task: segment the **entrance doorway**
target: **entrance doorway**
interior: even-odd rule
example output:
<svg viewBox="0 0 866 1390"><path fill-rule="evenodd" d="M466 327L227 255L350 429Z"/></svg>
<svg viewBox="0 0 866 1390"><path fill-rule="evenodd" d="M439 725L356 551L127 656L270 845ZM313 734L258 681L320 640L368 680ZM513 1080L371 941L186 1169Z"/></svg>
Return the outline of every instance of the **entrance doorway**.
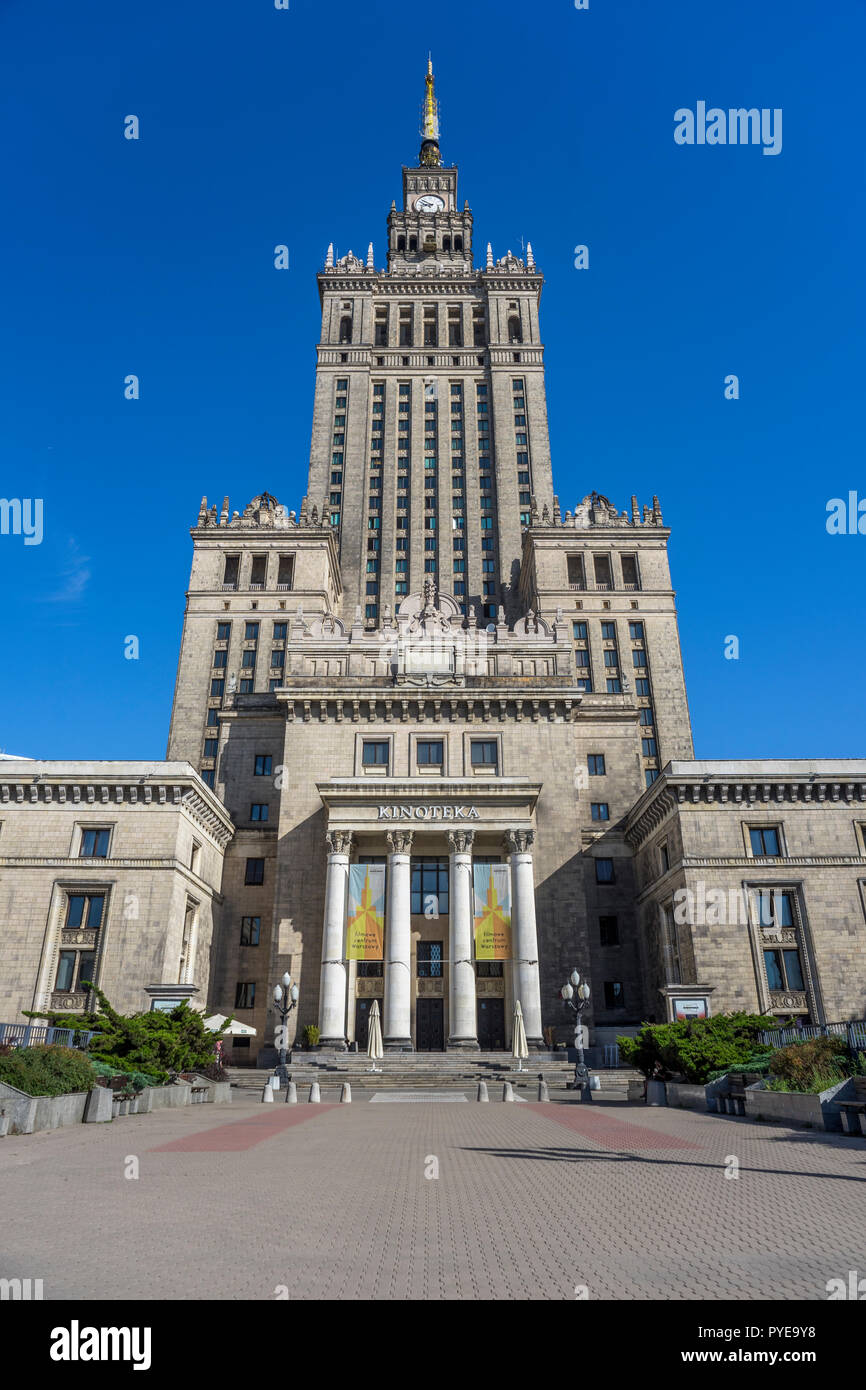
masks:
<svg viewBox="0 0 866 1390"><path fill-rule="evenodd" d="M435 998L417 999L416 1008L416 1051L444 1051L444 1000Z"/></svg>
<svg viewBox="0 0 866 1390"><path fill-rule="evenodd" d="M504 1000L500 998L478 999L477 1006L478 1040L480 1049L484 1051L505 1050L505 1019Z"/></svg>
<svg viewBox="0 0 866 1390"><path fill-rule="evenodd" d="M357 1042L359 1051L366 1052L369 1041L369 1022L370 1014L374 1000L360 997L356 1001L355 1024L355 1038ZM380 1021L383 1017L383 1000L378 1000L379 1005Z"/></svg>

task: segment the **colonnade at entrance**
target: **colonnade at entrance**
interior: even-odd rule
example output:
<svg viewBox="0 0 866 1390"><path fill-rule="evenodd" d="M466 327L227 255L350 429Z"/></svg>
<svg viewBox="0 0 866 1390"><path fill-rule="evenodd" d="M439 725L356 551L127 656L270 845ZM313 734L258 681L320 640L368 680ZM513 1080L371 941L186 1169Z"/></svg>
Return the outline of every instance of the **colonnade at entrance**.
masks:
<svg viewBox="0 0 866 1390"><path fill-rule="evenodd" d="M383 1043L386 1051L412 1051L412 937L411 886L412 854L423 854L428 836L413 829L393 828L384 832L387 863L384 954ZM447 1047L454 1050L479 1048L474 950L473 852L477 831L463 828L448 831L449 900L447 958L449 970ZM356 832L348 829L327 831L327 863L319 1009L320 1047L340 1049L347 1047L348 967L345 957L345 936L350 864ZM521 828L507 831L502 842L510 864L512 960L503 962L504 972L510 971L513 998L521 1003L529 1047L543 1048L533 862L534 830Z"/></svg>

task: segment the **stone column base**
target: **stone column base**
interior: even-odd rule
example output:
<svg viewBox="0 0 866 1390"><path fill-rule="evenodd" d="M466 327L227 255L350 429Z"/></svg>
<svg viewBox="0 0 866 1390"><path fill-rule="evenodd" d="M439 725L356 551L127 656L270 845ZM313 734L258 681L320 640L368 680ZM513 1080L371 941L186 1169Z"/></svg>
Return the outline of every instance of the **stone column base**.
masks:
<svg viewBox="0 0 866 1390"><path fill-rule="evenodd" d="M321 1037L317 1046L316 1050L331 1051L348 1051L348 1044L345 1037L335 1038Z"/></svg>
<svg viewBox="0 0 866 1390"><path fill-rule="evenodd" d="M383 1047L385 1052L413 1052L414 1050L411 1038L402 1039L398 1038L394 1039L387 1038L383 1040Z"/></svg>
<svg viewBox="0 0 866 1390"><path fill-rule="evenodd" d="M448 1039L447 1048L448 1051L456 1050L463 1051L480 1051L480 1046L477 1038L462 1038L456 1037Z"/></svg>

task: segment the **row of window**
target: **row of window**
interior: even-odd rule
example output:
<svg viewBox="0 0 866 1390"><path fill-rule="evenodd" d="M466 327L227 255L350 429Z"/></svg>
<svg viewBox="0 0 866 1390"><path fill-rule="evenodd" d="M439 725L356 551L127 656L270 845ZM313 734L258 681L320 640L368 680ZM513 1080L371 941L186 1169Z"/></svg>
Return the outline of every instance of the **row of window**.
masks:
<svg viewBox="0 0 866 1390"><path fill-rule="evenodd" d="M269 554L253 554L250 559L249 572L245 579L244 587L254 590L262 590L268 587L268 576ZM225 555L222 588L226 590L238 590L241 586L241 554ZM278 556L276 579L276 588L281 591L291 590L293 586L295 562L295 555L283 554Z"/></svg>
<svg viewBox="0 0 866 1390"><path fill-rule="evenodd" d="M567 581L570 589L581 590L589 588L587 568L591 557L592 565L591 569L592 587L596 590L612 590L616 587L611 554L594 552L592 556L581 554L572 554L567 556ZM618 558L621 567L622 585L625 590L636 591L641 588L637 554L619 554Z"/></svg>

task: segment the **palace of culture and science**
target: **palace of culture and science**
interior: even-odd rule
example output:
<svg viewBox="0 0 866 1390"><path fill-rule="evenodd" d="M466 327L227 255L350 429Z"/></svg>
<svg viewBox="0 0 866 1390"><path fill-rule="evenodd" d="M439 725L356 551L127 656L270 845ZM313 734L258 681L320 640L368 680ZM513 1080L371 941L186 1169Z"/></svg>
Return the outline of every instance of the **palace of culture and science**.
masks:
<svg viewBox="0 0 866 1390"><path fill-rule="evenodd" d="M318 1024L323 1048L365 1047L370 1007L379 1000L386 1051L508 1048L518 999L530 1048L547 1049L572 1031L558 991L576 966L590 983L589 1040L599 1045L642 1022L744 1009L820 1022L866 1015L866 760L695 762L662 509L656 496L617 505L593 490L571 511L559 505L551 459L539 304L544 280L529 244L521 257L479 244L455 166L442 160L432 63L427 74L421 150L387 216L385 258L328 255L318 278L321 312L307 494L296 508L273 481L240 511L200 502L166 763L0 761L0 889L9 922L0 973L0 1022L20 1022L22 1009L86 1007L80 981L92 979L126 1012L183 999L250 1024L256 1035L230 1044L235 1062L273 1055L272 987L288 970L300 988L292 1029Z"/></svg>

